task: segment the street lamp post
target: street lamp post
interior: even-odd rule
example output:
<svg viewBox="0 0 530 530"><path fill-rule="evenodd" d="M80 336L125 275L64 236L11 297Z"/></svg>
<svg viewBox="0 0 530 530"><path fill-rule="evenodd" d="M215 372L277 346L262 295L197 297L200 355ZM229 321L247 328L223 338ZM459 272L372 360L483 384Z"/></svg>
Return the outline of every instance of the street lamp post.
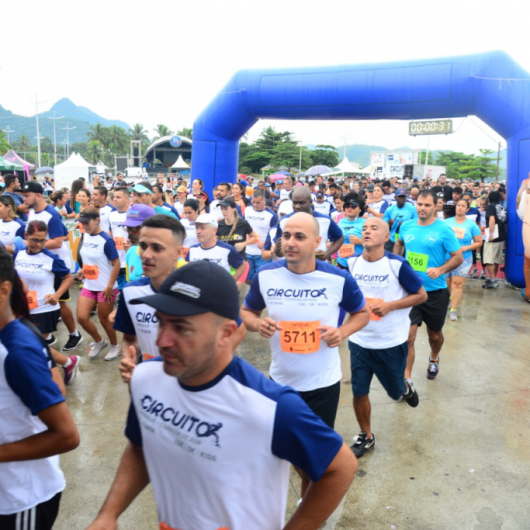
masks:
<svg viewBox="0 0 530 530"><path fill-rule="evenodd" d="M55 111L53 111L53 117L48 117L48 118L53 120L54 132L54 165L57 165L57 160L56 141L56 120L59 120L64 118L64 116L56 117L55 115Z"/></svg>
<svg viewBox="0 0 530 530"><path fill-rule="evenodd" d="M7 137L7 142L9 145L10 141L10 134L11 134L16 131L11 129L9 125L5 128L7 129L2 129L3 132L6 133Z"/></svg>
<svg viewBox="0 0 530 530"><path fill-rule="evenodd" d="M62 129L67 131L66 147L67 145L67 154L69 157L69 131L74 129L76 128L75 126L70 128L69 125L68 121L67 124L67 126Z"/></svg>
<svg viewBox="0 0 530 530"><path fill-rule="evenodd" d="M39 121L38 117L39 115L38 108L38 104L40 103L44 103L44 101L39 102L36 94L35 98L36 114L36 129L37 137L36 135L37 140L38 154L38 166L41 167L41 157L40 138L41 140L39 129Z"/></svg>

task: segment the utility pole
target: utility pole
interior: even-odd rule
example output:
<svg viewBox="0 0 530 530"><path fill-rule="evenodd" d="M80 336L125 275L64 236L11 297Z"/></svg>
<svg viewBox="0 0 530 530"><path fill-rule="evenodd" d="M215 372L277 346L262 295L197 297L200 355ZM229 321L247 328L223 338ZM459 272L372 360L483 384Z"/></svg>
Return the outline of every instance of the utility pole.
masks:
<svg viewBox="0 0 530 530"><path fill-rule="evenodd" d="M39 115L38 108L38 104L41 103L45 103L45 101L38 102L38 98L36 94L35 98L36 116L36 127L38 154L38 163L39 169L41 166L41 153L40 140L39 121L38 117Z"/></svg>
<svg viewBox="0 0 530 530"><path fill-rule="evenodd" d="M342 137L344 140L343 156L343 160L346 156L347 141L348 137L347 132L344 133L346 134Z"/></svg>
<svg viewBox="0 0 530 530"><path fill-rule="evenodd" d="M498 146L497 161L496 165L496 169L495 180L498 180L499 174L500 153L501 144L499 141Z"/></svg>
<svg viewBox="0 0 530 530"><path fill-rule="evenodd" d="M10 143L10 134L11 134L16 131L11 129L9 125L6 127L7 128L2 130L7 136L7 143Z"/></svg>
<svg viewBox="0 0 530 530"><path fill-rule="evenodd" d="M64 116L56 117L55 115L55 111L53 111L53 117L48 117L48 118L53 120L54 132L54 165L57 165L57 159L56 140L56 120L59 120L64 118Z"/></svg>
<svg viewBox="0 0 530 530"><path fill-rule="evenodd" d="M69 130L72 130L76 128L75 126L70 128L68 122L67 123L67 127L62 129L67 131L66 147L67 145L67 156L69 156Z"/></svg>

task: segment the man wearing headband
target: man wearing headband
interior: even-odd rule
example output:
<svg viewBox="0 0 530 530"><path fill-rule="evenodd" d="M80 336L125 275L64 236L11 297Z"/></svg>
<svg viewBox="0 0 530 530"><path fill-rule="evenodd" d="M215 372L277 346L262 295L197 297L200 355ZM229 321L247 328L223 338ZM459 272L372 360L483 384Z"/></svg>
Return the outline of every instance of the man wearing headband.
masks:
<svg viewBox="0 0 530 530"><path fill-rule="evenodd" d="M88 530L116 528L118 517L147 485L152 481L160 528L250 528L254 529L283 528L291 463L304 470L314 482L291 520L293 525L309 529L318 529L336 507L350 486L356 470L356 459L339 436L310 411L297 393L268 379L245 361L233 355L233 337L236 332L239 313L238 291L229 273L212 263L200 261L185 266L172 273L155 294L131 302L155 308L159 326L157 344L163 358L137 366L131 381L131 403L126 429L129 441L110 492L96 520Z"/></svg>

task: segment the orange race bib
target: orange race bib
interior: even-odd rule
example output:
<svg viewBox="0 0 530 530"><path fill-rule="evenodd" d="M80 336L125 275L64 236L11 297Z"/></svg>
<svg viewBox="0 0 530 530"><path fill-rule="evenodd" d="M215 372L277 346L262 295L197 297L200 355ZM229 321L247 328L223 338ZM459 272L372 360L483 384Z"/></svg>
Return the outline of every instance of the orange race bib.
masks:
<svg viewBox="0 0 530 530"><path fill-rule="evenodd" d="M116 247L117 250L124 250L124 239L126 238L117 236L113 238L115 239L114 240Z"/></svg>
<svg viewBox="0 0 530 530"><path fill-rule="evenodd" d="M465 229L465 228L456 227L452 227L453 231L454 231L457 238L460 239L464 239L466 230Z"/></svg>
<svg viewBox="0 0 530 530"><path fill-rule="evenodd" d="M182 257L185 259L187 257L189 250L189 248L187 247L181 247L182 253Z"/></svg>
<svg viewBox="0 0 530 530"><path fill-rule="evenodd" d="M356 247L352 244L343 244L339 250L339 257L342 258L346 258L350 257L354 254L355 248Z"/></svg>
<svg viewBox="0 0 530 530"><path fill-rule="evenodd" d="M378 303L380 302L384 302L384 299L380 298L365 298L366 301L369 306L372 304ZM370 311L370 319L373 321L379 321L383 318Z"/></svg>
<svg viewBox="0 0 530 530"><path fill-rule="evenodd" d="M96 265L92 265L84 264L82 270L83 274L87 280L97 280L99 276L99 267Z"/></svg>
<svg viewBox="0 0 530 530"><path fill-rule="evenodd" d="M35 309L39 306L38 305L37 293L34 289L33 291L29 291L26 296L27 298L28 306L30 310Z"/></svg>
<svg viewBox="0 0 530 530"><path fill-rule="evenodd" d="M316 329L320 325L320 321L303 322L291 321L282 321L278 324L284 329L280 330L280 344L282 351L289 353L300 354L307 354L314 353L320 349L320 339L321 331Z"/></svg>

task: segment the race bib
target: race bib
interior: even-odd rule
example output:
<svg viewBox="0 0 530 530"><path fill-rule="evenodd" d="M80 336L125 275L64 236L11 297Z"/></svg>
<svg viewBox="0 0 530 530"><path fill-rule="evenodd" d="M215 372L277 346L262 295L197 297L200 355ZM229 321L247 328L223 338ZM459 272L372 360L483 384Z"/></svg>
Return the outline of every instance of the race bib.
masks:
<svg viewBox="0 0 530 530"><path fill-rule="evenodd" d="M339 257L341 258L345 258L350 257L354 254L355 248L356 247L352 244L345 244L340 247L339 252Z"/></svg>
<svg viewBox="0 0 530 530"><path fill-rule="evenodd" d="M84 275L87 280L97 280L99 276L99 269L98 265L92 265L84 264L82 270Z"/></svg>
<svg viewBox="0 0 530 530"><path fill-rule="evenodd" d="M114 236L114 240L116 247L117 250L124 250L124 243L125 238L123 237L116 236L115 238Z"/></svg>
<svg viewBox="0 0 530 530"><path fill-rule="evenodd" d="M423 254L409 251L407 251L407 260L414 270L420 272L424 272L427 270L428 260L429 256L427 254Z"/></svg>
<svg viewBox="0 0 530 530"><path fill-rule="evenodd" d="M282 351L287 353L302 354L307 354L314 353L320 349L320 339L321 331L316 329L320 325L320 321L301 322L295 321L282 321L278 324L283 328L280 332L280 344Z"/></svg>
<svg viewBox="0 0 530 530"><path fill-rule="evenodd" d="M366 302L369 306L372 304L381 303L379 302L384 302L384 299L380 298L365 298ZM380 321L382 317L381 317L370 311L370 320L375 321Z"/></svg>
<svg viewBox="0 0 530 530"><path fill-rule="evenodd" d="M455 234L458 239L464 239L466 231L466 229L464 228L456 227L452 227L453 230Z"/></svg>
<svg viewBox="0 0 530 530"><path fill-rule="evenodd" d="M29 291L26 296L27 296L27 300L29 309L32 310L37 308L38 306L37 292L34 289L33 291Z"/></svg>

